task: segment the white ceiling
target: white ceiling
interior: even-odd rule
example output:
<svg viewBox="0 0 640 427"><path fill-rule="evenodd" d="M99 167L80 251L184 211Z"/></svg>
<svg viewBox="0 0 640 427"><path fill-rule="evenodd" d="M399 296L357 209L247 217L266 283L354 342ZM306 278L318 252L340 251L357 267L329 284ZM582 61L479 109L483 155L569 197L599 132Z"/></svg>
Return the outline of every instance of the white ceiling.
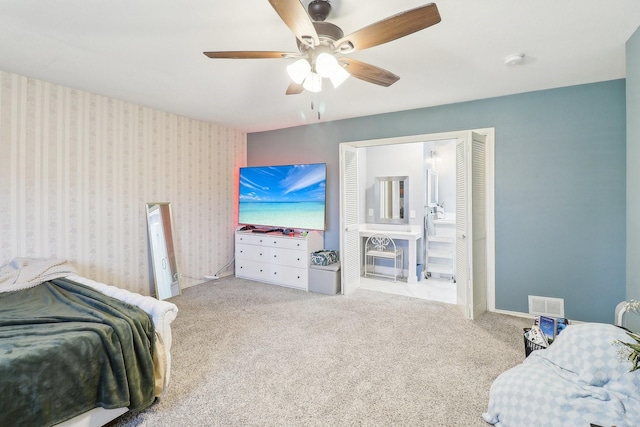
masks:
<svg viewBox="0 0 640 427"><path fill-rule="evenodd" d="M11 72L250 132L391 112L625 77L625 43L640 24L640 0L489 0L435 0L443 20L439 24L389 43L351 54L355 58L398 74L401 80L387 88L351 78L336 90L329 83L321 94L284 95L289 82L285 69L292 59L208 59L202 51L245 50L297 51L295 38L266 0L55 0L0 0L0 70ZM418 0L332 0L333 12L327 20L341 27L346 35L381 19L429 2ZM520 66L505 66L503 60L508 54L526 53L526 61ZM317 108L323 113L318 121Z"/></svg>

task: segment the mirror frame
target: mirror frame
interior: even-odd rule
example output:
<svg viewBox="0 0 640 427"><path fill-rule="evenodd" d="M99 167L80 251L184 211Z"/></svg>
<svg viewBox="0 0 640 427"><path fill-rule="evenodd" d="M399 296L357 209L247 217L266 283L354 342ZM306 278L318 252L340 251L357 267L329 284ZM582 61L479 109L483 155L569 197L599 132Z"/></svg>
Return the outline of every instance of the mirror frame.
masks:
<svg viewBox="0 0 640 427"><path fill-rule="evenodd" d="M408 176L388 176L384 177L375 177L375 207L374 205L375 219L375 223L394 224L408 224L409 220L408 216L409 212L409 201L408 180ZM381 184L390 181L397 181L402 182L403 186L402 202L398 208L401 209L403 214L401 218L390 218L382 217L381 212L381 194L380 192Z"/></svg>
<svg viewBox="0 0 640 427"><path fill-rule="evenodd" d="M150 257L157 300L162 300L176 296L181 294L180 275L178 270L173 242L174 238L171 209L171 202L147 202L146 207L147 227L149 239ZM159 239L156 239L156 235L153 231L152 218L156 209L158 209L160 217L162 234ZM166 267L169 267L169 276L166 276Z"/></svg>

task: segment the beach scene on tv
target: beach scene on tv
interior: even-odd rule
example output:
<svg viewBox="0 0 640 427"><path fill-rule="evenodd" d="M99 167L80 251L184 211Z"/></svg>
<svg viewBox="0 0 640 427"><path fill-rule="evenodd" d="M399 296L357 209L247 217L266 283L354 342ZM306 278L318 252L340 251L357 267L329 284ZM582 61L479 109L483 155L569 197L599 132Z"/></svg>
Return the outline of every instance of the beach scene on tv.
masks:
<svg viewBox="0 0 640 427"><path fill-rule="evenodd" d="M326 172L326 164L301 164L295 165L264 166L240 168L239 179L239 224L269 227L282 227L298 229L319 230L325 230Z"/></svg>

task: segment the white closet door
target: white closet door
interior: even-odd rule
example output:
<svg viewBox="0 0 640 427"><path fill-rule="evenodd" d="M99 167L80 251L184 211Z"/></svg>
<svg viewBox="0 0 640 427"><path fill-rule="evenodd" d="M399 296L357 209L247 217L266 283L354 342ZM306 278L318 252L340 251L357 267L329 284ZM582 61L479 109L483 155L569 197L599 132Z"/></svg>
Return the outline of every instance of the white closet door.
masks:
<svg viewBox="0 0 640 427"><path fill-rule="evenodd" d="M341 263L342 294L346 294L352 292L359 287L360 275L360 258L359 217L358 213L359 205L358 164L358 152L356 148L341 144L340 155L341 159L340 166L340 205L342 222L340 232L341 251L340 249Z"/></svg>
<svg viewBox="0 0 640 427"><path fill-rule="evenodd" d="M462 307L467 318L474 319L486 310L487 303L486 286L486 170L486 137L471 131L469 137L457 142L456 148L456 272L458 303Z"/></svg>
<svg viewBox="0 0 640 427"><path fill-rule="evenodd" d="M472 319L476 318L487 310L487 245L486 180L486 136L471 132L472 136L472 225L473 232L472 237L472 295L471 300L472 304Z"/></svg>
<svg viewBox="0 0 640 427"><path fill-rule="evenodd" d="M469 268L469 260L472 255L469 247L467 237L471 230L469 225L467 224L469 216L467 203L469 197L467 193L467 176L469 175L467 171L467 141L461 138L456 144L456 243L455 247L456 255L456 267L457 303L462 309L466 317L470 317L470 313L468 309L468 303L470 279Z"/></svg>

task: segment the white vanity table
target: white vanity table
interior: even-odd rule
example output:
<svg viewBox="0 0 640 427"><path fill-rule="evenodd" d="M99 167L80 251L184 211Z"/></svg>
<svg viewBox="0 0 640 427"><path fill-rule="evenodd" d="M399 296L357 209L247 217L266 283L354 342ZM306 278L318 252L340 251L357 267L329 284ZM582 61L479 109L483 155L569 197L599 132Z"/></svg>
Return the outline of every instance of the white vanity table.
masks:
<svg viewBox="0 0 640 427"><path fill-rule="evenodd" d="M378 233L383 233L395 240L404 240L408 241L408 252L407 256L408 264L408 272L407 283L417 283L417 246L418 240L422 238L422 230L421 226L415 225L396 226L392 225L372 224L361 224L359 228L359 233L360 239L367 238Z"/></svg>
<svg viewBox="0 0 640 427"><path fill-rule="evenodd" d="M367 223L361 223L358 230L361 241L375 234L382 233L388 236L395 241L402 240L407 241L408 252L404 257L408 263L407 283L417 283L417 251L418 240L423 237L422 225L411 225L408 217L412 216L409 204L409 185L408 176L381 176L375 178L373 189L369 194L372 198L368 205L369 211ZM362 260L365 255L361 254Z"/></svg>

